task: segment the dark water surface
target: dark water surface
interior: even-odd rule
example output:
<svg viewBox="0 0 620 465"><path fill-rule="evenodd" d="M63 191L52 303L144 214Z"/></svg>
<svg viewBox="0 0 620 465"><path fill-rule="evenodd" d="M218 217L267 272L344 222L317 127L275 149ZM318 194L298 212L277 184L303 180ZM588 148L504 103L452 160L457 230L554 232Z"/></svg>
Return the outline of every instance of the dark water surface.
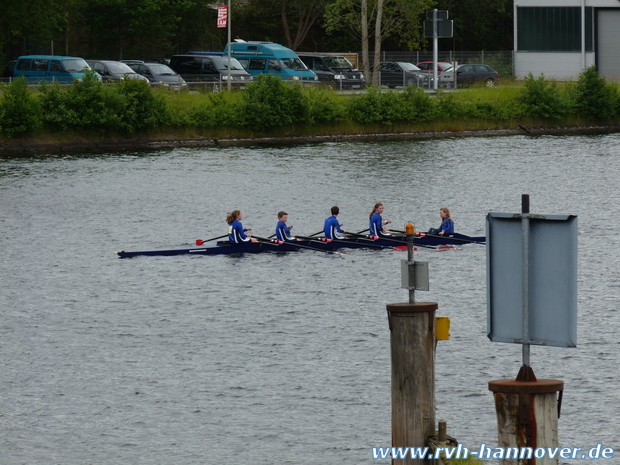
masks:
<svg viewBox="0 0 620 465"><path fill-rule="evenodd" d="M308 251L280 255L144 257L120 260L113 251L176 246L226 233L225 214L238 207L245 212L244 225L260 236L272 235L278 210L287 210L294 233L309 234L320 230L332 204L339 204L345 229L363 230L374 202L386 203L385 217L401 230L407 220L424 230L439 223L438 208L449 206L460 233L483 234L487 212L520 212L521 193L530 193L532 213L579 215L578 349L532 347L532 365L539 378L557 378L566 382L559 433L561 445L589 448L599 443L615 448L620 427L620 391L617 386L620 332L618 259L620 204L620 135L597 136L499 137L425 141L346 143L277 147L186 149L158 152L0 159L0 281L0 465L167 464L306 464L319 465L372 463L371 446L390 446L390 349L385 304L407 301L407 292L400 288L400 261L406 254L398 251L348 250L341 256ZM437 354L437 420L447 420L449 433L469 448L497 443L495 410L487 381L515 376L521 363L520 345L492 343L486 337L486 248L469 244L457 250L419 250L414 258L430 262L431 291L416 293L419 299L439 302L438 315L450 316L452 340L439 342Z"/></svg>

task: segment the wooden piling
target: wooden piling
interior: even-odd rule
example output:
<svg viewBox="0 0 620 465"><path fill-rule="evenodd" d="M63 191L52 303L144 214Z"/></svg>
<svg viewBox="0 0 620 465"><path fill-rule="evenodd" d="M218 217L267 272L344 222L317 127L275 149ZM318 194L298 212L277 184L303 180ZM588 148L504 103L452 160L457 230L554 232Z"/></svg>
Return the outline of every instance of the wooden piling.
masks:
<svg viewBox="0 0 620 465"><path fill-rule="evenodd" d="M427 438L435 434L435 367L435 314L438 304L433 302L387 304L387 308L390 331L392 376L392 447L424 447L428 445ZM431 464L431 461L408 458L391 461L395 465Z"/></svg>
<svg viewBox="0 0 620 465"><path fill-rule="evenodd" d="M542 379L538 380L534 377L533 381L505 380L498 380L489 382L489 388L494 394L494 398L498 423L498 447L509 448L537 448L558 447L558 414L559 410L557 393L563 391L564 385L562 381L553 379ZM558 465L558 457L550 458L546 456L538 458L525 456L518 458L512 457L499 460L499 465Z"/></svg>

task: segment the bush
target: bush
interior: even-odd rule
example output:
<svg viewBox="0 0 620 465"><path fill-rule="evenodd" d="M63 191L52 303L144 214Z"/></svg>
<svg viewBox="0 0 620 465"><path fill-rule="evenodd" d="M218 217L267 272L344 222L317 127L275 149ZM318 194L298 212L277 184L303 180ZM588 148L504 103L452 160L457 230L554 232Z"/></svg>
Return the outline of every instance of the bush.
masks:
<svg viewBox="0 0 620 465"><path fill-rule="evenodd" d="M617 115L618 99L618 94L615 87L607 84L604 79L600 77L595 67L593 65L581 74L578 81L572 89L572 104L573 110L577 115L587 120L599 121L612 119Z"/></svg>
<svg viewBox="0 0 620 465"><path fill-rule="evenodd" d="M404 120L410 122L428 122L434 120L436 113L436 106L434 101L421 87L408 86L402 95L403 113Z"/></svg>
<svg viewBox="0 0 620 465"><path fill-rule="evenodd" d="M345 105L338 100L336 94L331 90L310 88L305 90L305 98L308 104L308 124L324 124L335 123L344 120L346 115Z"/></svg>
<svg viewBox="0 0 620 465"><path fill-rule="evenodd" d="M404 117L402 100L397 92L390 91L383 93L380 88L369 88L365 94L360 95L350 102L350 118L354 121L362 123L373 123L392 124L398 121L402 121Z"/></svg>
<svg viewBox="0 0 620 465"><path fill-rule="evenodd" d="M101 132L120 129L121 124L119 114L124 104L112 88L103 86L94 71L87 71L82 80L76 82L65 88L56 83L51 85L45 84L41 86L43 114L43 120L48 128L54 130L84 130Z"/></svg>
<svg viewBox="0 0 620 465"><path fill-rule="evenodd" d="M259 75L257 80L249 84L243 94L242 105L244 117L243 124L259 130L267 130L277 127L306 122L308 118L308 103L305 98L301 86L297 83L285 83L279 77L267 74Z"/></svg>
<svg viewBox="0 0 620 465"><path fill-rule="evenodd" d="M206 128L243 126L243 119L242 115L243 111L240 104L233 99L233 94L221 92L209 94L207 104L198 106L190 111L190 123L200 128Z"/></svg>
<svg viewBox="0 0 620 465"><path fill-rule="evenodd" d="M131 133L152 129L168 124L171 120L171 115L169 110L163 93L155 94L147 82L135 79L122 79L115 87L116 92L119 96L122 103L122 107L119 115L121 128L125 131Z"/></svg>
<svg viewBox="0 0 620 465"><path fill-rule="evenodd" d="M0 127L3 133L9 137L19 137L27 134L41 127L41 109L39 101L29 92L27 83L24 77L12 81L4 90L2 101L0 101Z"/></svg>
<svg viewBox="0 0 620 465"><path fill-rule="evenodd" d="M568 111L568 106L566 101L562 96L557 86L557 82L547 82L542 74L536 79L530 72L524 83L524 87L517 96L518 115L534 119L549 120L559 120L565 117Z"/></svg>

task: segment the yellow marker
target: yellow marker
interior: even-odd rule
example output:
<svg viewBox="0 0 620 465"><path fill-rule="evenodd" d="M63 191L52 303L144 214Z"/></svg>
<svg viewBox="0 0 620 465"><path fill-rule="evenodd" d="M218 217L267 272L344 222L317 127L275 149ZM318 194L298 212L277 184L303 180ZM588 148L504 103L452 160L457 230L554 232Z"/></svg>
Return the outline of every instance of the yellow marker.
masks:
<svg viewBox="0 0 620 465"><path fill-rule="evenodd" d="M450 321L449 317L436 317L436 340L450 340Z"/></svg>
<svg viewBox="0 0 620 465"><path fill-rule="evenodd" d="M405 233L409 235L415 233L415 227L413 223L407 223L405 226Z"/></svg>

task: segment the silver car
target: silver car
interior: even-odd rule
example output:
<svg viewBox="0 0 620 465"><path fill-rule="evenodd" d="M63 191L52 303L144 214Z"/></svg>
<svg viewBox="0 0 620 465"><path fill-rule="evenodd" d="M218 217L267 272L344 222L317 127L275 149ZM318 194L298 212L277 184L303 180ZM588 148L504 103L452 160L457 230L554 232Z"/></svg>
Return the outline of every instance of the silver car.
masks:
<svg viewBox="0 0 620 465"><path fill-rule="evenodd" d="M99 73L104 81L119 81L124 78L141 80L149 82L147 78L137 73L126 64L117 61L105 60L86 60L89 66Z"/></svg>

